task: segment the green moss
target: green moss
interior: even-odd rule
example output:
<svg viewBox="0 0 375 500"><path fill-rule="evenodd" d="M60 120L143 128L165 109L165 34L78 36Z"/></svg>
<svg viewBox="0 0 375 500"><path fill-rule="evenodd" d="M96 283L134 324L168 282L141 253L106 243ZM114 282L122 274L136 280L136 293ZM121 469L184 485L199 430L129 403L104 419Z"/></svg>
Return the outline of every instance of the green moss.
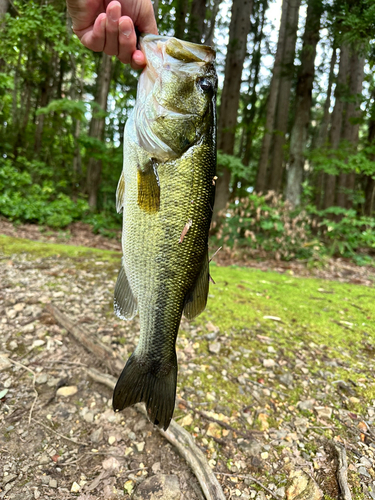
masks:
<svg viewBox="0 0 375 500"><path fill-rule="evenodd" d="M21 238L16 238L3 235L0 235L0 253L9 256L22 253L27 254L33 259L50 257L52 256L76 258L80 257L91 258L96 258L96 260L111 262L116 259L117 263L122 255L118 252L98 249L78 246L39 242Z"/></svg>

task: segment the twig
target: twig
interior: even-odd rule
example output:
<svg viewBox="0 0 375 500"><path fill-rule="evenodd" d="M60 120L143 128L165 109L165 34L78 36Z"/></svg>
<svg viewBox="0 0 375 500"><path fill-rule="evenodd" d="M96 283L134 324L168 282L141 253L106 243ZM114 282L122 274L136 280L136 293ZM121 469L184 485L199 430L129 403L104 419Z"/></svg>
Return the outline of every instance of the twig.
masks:
<svg viewBox="0 0 375 500"><path fill-rule="evenodd" d="M280 497L276 495L262 483L251 475L231 474L229 473L215 472L215 474L220 475L231 477L235 477L243 479L248 479L252 481L258 485L274 498L277 500L280 500Z"/></svg>
<svg viewBox="0 0 375 500"><path fill-rule="evenodd" d="M59 310L54 304L47 304L46 309L54 318L57 322L69 332L75 340L96 357L96 359L102 363L108 370L111 374L117 376L123 370L124 363L117 358L114 358L112 351L97 340L90 332L80 325L75 325L73 321Z"/></svg>
<svg viewBox="0 0 375 500"><path fill-rule="evenodd" d="M60 437L77 445L82 446L88 446L88 444L86 443L80 442L63 435L59 433L50 427L44 424L40 421L37 420L33 418L31 420L38 424Z"/></svg>
<svg viewBox="0 0 375 500"><path fill-rule="evenodd" d="M30 426L32 417L32 413L38 397L38 392L37 392L35 387L36 377L36 373L28 367L21 363L11 359L12 358L4 358L3 356L3 360L4 359L15 365L20 367L27 371L33 375L33 380L32 387L35 394L35 396L30 409L28 422Z"/></svg>
<svg viewBox="0 0 375 500"><path fill-rule="evenodd" d="M225 496L219 483L213 472L208 464L204 455L200 449L195 444L190 434L173 420L172 420L167 431L158 429L161 434L175 447L190 466L198 480L207 500L225 500ZM96 381L104 384L109 388L114 389L116 383L116 379L109 375L101 373L91 368L87 370L88 375ZM147 417L147 413L143 405L135 405L136 409L145 416Z"/></svg>
<svg viewBox="0 0 375 500"><path fill-rule="evenodd" d="M331 442L332 446L336 452L338 459L339 465L338 463L337 477L341 492L343 500L352 500L351 493L348 486L347 477L347 468L348 468L346 455L346 451L345 447L335 442Z"/></svg>

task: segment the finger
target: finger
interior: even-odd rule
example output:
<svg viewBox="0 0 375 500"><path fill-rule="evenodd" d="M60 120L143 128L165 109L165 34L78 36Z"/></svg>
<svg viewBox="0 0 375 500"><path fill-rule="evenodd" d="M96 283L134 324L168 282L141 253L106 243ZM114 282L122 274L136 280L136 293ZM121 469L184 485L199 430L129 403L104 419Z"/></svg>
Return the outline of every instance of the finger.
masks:
<svg viewBox="0 0 375 500"><path fill-rule="evenodd" d="M137 50L132 54L131 67L136 70L140 70L144 68L146 64L146 60L145 56L142 51L138 50Z"/></svg>
<svg viewBox="0 0 375 500"><path fill-rule="evenodd" d="M157 24L155 18L153 6L150 0L148 0L143 2L142 7L136 20L135 23L137 27L141 33L158 34Z"/></svg>
<svg viewBox="0 0 375 500"><path fill-rule="evenodd" d="M80 39L83 44L88 48L96 52L99 52L103 50L105 44L105 40L106 32L105 34L106 20L106 15L103 13L97 17L93 26L86 29L87 30L75 31L75 32Z"/></svg>
<svg viewBox="0 0 375 500"><path fill-rule="evenodd" d="M124 16L120 18L119 25L118 37L119 43L119 48L118 57L120 61L126 64L130 63L132 59L132 55L136 50L136 41L137 39L132 20L128 16Z"/></svg>
<svg viewBox="0 0 375 500"><path fill-rule="evenodd" d="M104 52L109 55L117 55L119 50L118 37L118 25L121 14L121 4L117 1L113 1L109 3L106 12L106 37L105 41Z"/></svg>

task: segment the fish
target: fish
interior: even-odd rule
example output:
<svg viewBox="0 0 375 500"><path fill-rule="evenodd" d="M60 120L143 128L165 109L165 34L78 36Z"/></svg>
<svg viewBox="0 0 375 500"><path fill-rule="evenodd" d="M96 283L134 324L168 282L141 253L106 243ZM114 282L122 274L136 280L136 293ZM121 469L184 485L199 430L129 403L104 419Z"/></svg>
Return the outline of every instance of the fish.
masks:
<svg viewBox="0 0 375 500"><path fill-rule="evenodd" d="M135 105L125 125L123 170L116 191L116 209L123 212L122 243L123 257L114 292L114 312L120 319L129 320L139 314L140 332L138 344L128 360L116 384L113 395L113 410L118 411L144 401L150 421L159 428L167 429L173 416L176 395L177 373L176 341L182 314L190 321L205 309L209 286L208 237L214 203L216 171L216 103L217 81L214 50L210 47L159 35L145 35L140 38L140 45L148 63L139 78Z"/></svg>

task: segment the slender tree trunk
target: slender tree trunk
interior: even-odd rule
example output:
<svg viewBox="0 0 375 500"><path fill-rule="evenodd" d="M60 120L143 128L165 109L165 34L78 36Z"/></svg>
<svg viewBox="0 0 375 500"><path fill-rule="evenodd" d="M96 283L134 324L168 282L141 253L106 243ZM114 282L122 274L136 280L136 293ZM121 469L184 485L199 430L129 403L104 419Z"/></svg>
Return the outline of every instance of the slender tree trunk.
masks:
<svg viewBox="0 0 375 500"><path fill-rule="evenodd" d="M285 44L282 63L282 67L277 108L271 168L269 184L270 189L278 192L281 186L283 167L285 135L287 131L289 111L289 105L294 68L295 49L301 0L289 0Z"/></svg>
<svg viewBox="0 0 375 500"><path fill-rule="evenodd" d="M262 144L257 176L256 183L256 191L260 192L266 190L267 175L268 171L275 116L278 97L281 73L281 65L283 54L285 40L289 0L283 0L280 27L276 54L274 64L267 106L265 128Z"/></svg>
<svg viewBox="0 0 375 500"><path fill-rule="evenodd" d="M375 179L369 175L364 175L364 191L365 197L364 210L364 214L371 217L373 214L375 207ZM371 117L369 123L368 140L368 144L371 145L375 144L375 102L373 105L373 109L371 113ZM370 160L375 162L375 154L370 155ZM375 90L373 88L371 97L375 100Z"/></svg>
<svg viewBox="0 0 375 500"><path fill-rule="evenodd" d="M305 30L303 38L303 45L301 57L301 67L297 83L296 96L296 109L294 122L291 134L289 167L287 175L286 199L294 206L300 205L302 188L303 172L305 160L304 150L306 146L308 129L312 100L312 92L315 69L314 64L317 44L319 40L320 25L320 21L323 9L322 0L310 0L308 4Z"/></svg>
<svg viewBox="0 0 375 500"><path fill-rule="evenodd" d="M208 45L212 45L213 44L213 40L216 23L216 20L222 0L214 0L214 4L212 10L211 8L209 13L210 15L204 36L204 44Z"/></svg>
<svg viewBox="0 0 375 500"><path fill-rule="evenodd" d="M258 95L257 94L256 88L259 82L259 76L261 64L261 46L264 34L263 32L266 15L268 0L264 0L262 3L262 11L257 19L256 34L254 41L254 50L251 62L249 81L249 97L247 105L249 108L244 110L243 119L244 130L243 137L243 142L241 152L243 149L243 164L248 166L249 164L252 152L252 146L255 129L258 125L255 121L257 110L256 104Z"/></svg>
<svg viewBox="0 0 375 500"><path fill-rule="evenodd" d="M186 18L188 11L188 0L177 0L175 10L176 8L175 23L174 27L175 37L180 39L184 39L185 37Z"/></svg>
<svg viewBox="0 0 375 500"><path fill-rule="evenodd" d="M95 101L102 111L107 111L107 102L110 86L112 58L109 56L103 53L97 79L96 88L96 94ZM88 196L89 205L92 211L97 207L97 197L101 178L102 162L101 160L91 157L88 162L86 183ZM104 136L105 117L97 116L94 109L90 125L90 129L89 136L102 141Z"/></svg>
<svg viewBox="0 0 375 500"><path fill-rule="evenodd" d="M221 102L218 126L218 149L227 154L233 154L234 150L236 125L239 102L241 81L243 66L246 53L247 38L250 28L250 17L253 6L253 0L233 0L229 36L228 52L226 57L224 85L221 97ZM225 208L229 198L230 171L224 167L223 175L220 176L216 184L216 198L214 214L215 219L218 212Z"/></svg>
<svg viewBox="0 0 375 500"><path fill-rule="evenodd" d="M5 22L4 19L6 13L7 13L9 6L9 0L0 0L0 34L4 27ZM5 63L4 59L0 58L0 72L2 72L4 68L5 64ZM0 35L0 39L2 38Z"/></svg>
<svg viewBox="0 0 375 500"><path fill-rule="evenodd" d="M331 118L330 141L330 147L333 149L337 149L339 145L341 136L342 125L345 100L345 95L347 92L347 82L349 66L349 49L347 45L343 44L340 51L340 56L339 69L335 91L335 104ZM334 205L335 200L336 180L336 176L332 174L325 174L325 182L323 206L324 209L328 208Z"/></svg>
<svg viewBox="0 0 375 500"><path fill-rule="evenodd" d="M363 83L365 58L359 55L358 49L354 49L351 54L349 75L350 73L349 99L346 104L346 109L342 135L342 139L347 142L348 152L354 153L357 149L359 137L359 124L358 119L361 113L359 106L360 104L359 96L361 95ZM341 172L339 176L338 182L337 201L337 205L349 209L352 205L352 198L349 193L354 190L355 182L355 172L345 173Z"/></svg>
<svg viewBox="0 0 375 500"><path fill-rule="evenodd" d="M36 155L40 153L42 142L43 129L44 125L45 117L44 113L37 117L37 124L35 134L34 150ZM41 87L41 91L40 106L42 108L47 106L49 101L50 93L50 77L47 71L46 78Z"/></svg>
<svg viewBox="0 0 375 500"><path fill-rule="evenodd" d="M206 0L193 0L191 8L189 23L188 38L190 42L197 43L201 43L204 31L205 26L206 10Z"/></svg>
<svg viewBox="0 0 375 500"><path fill-rule="evenodd" d="M156 20L157 22L158 20L158 12L159 4L159 0L153 0L153 5L154 13Z"/></svg>

